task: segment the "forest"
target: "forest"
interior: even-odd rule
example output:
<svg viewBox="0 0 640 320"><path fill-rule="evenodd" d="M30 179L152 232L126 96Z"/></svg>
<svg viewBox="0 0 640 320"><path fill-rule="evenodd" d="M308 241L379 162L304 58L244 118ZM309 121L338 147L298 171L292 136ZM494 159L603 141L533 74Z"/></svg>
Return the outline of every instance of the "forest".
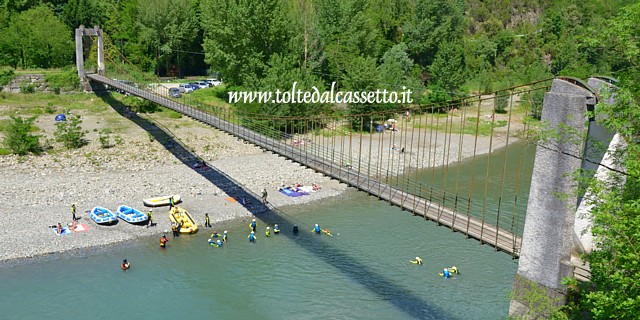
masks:
<svg viewBox="0 0 640 320"><path fill-rule="evenodd" d="M419 104L445 101L470 94L486 93L560 75L584 78L593 75L608 75L619 79L618 104L600 109L607 116L604 124L624 137L629 146L618 155L625 168L626 183L599 199L594 208L594 236L600 249L585 258L591 265L592 282L580 285L567 281L574 298L551 318L636 319L640 311L640 256L638 246L640 222L640 26L640 2L625 0L259 0L0 0L0 82L14 70L59 68L74 71L74 29L80 25L101 27L114 47L142 71L154 76L179 78L220 74L228 90L265 90L288 89L295 80L301 89L315 87L325 89L335 82L344 90L365 90L411 88ZM257 112L274 115L308 115L323 108L301 105L247 105ZM371 112L393 107L379 104L349 105L349 112Z"/></svg>
<svg viewBox="0 0 640 320"><path fill-rule="evenodd" d="M635 1L519 0L434 0L428 1L408 0L123 0L3 0L0 10L0 65L15 68L46 68L71 66L74 62L73 29L79 26L101 26L115 47L130 61L144 71L158 75L180 77L218 72L229 86L269 89L296 80L303 86L325 87L335 80L344 89L396 88L407 86L421 93L418 102L442 101L473 92L485 92L559 75L585 77L596 74L608 75L625 66L610 56L605 33L610 19L624 6Z"/></svg>

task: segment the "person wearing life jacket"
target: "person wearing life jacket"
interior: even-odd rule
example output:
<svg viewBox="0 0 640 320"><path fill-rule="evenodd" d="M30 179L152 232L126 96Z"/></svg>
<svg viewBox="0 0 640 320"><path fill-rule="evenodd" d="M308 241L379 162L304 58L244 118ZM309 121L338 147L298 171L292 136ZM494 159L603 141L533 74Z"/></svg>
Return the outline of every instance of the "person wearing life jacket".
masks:
<svg viewBox="0 0 640 320"><path fill-rule="evenodd" d="M275 235L276 234L280 233L280 230L278 224L275 224L274 227L273 231Z"/></svg>
<svg viewBox="0 0 640 320"><path fill-rule="evenodd" d="M416 257L415 260L410 260L410 262L415 264L422 265L422 261L423 262L421 258L420 257Z"/></svg>
<svg viewBox="0 0 640 320"><path fill-rule="evenodd" d="M168 243L168 238L167 240L166 235L163 235L160 239L160 246L161 248L165 248L166 246L167 241Z"/></svg>
<svg viewBox="0 0 640 320"><path fill-rule="evenodd" d="M250 225L251 230L254 232L256 231L257 225L256 220L254 219L252 219L252 221Z"/></svg>
<svg viewBox="0 0 640 320"><path fill-rule="evenodd" d="M329 230L330 229L322 229L322 230L326 235L331 236L332 236L332 235Z"/></svg>
<svg viewBox="0 0 640 320"><path fill-rule="evenodd" d="M270 237L270 227L267 226L265 232L266 237Z"/></svg>
<svg viewBox="0 0 640 320"><path fill-rule="evenodd" d="M450 278L450 276L451 276L449 271L448 268L444 268L443 271L442 276L444 276L444 278Z"/></svg>
<svg viewBox="0 0 640 320"><path fill-rule="evenodd" d="M315 224L315 226L313 230L311 231L314 232L317 234L320 234L322 230L321 229L318 224Z"/></svg>
<svg viewBox="0 0 640 320"><path fill-rule="evenodd" d="M228 233L226 229L223 233L222 240L223 242L227 242L228 237Z"/></svg>
<svg viewBox="0 0 640 320"><path fill-rule="evenodd" d="M450 273L454 273L459 274L459 270L458 269L456 266L451 266L453 267L447 268Z"/></svg>
<svg viewBox="0 0 640 320"><path fill-rule="evenodd" d="M216 238L220 236L219 235L216 230L214 230L212 235L211 236L212 238Z"/></svg>
<svg viewBox="0 0 640 320"><path fill-rule="evenodd" d="M252 243L256 241L256 238L254 230L253 232L252 230L248 237L250 242L252 242Z"/></svg>
<svg viewBox="0 0 640 320"><path fill-rule="evenodd" d="M208 243L212 246L217 247L221 247L223 244L221 240L218 240L220 239L214 241L213 239L208 239Z"/></svg>
<svg viewBox="0 0 640 320"><path fill-rule="evenodd" d="M299 230L298 226L296 225L294 225L293 228L293 234L296 235L298 234Z"/></svg>
<svg viewBox="0 0 640 320"><path fill-rule="evenodd" d="M130 268L131 268L131 263L128 263L130 262L126 260L128 259L124 259L123 261L122 259L122 265L121 263L120 268L122 268L122 270L126 270Z"/></svg>
<svg viewBox="0 0 640 320"><path fill-rule="evenodd" d="M173 235L174 239L176 237L178 237L178 227L176 223L172 223L171 228Z"/></svg>
<svg viewBox="0 0 640 320"><path fill-rule="evenodd" d="M153 209L150 209L148 213L147 226L146 224L147 229L149 226L153 226Z"/></svg>

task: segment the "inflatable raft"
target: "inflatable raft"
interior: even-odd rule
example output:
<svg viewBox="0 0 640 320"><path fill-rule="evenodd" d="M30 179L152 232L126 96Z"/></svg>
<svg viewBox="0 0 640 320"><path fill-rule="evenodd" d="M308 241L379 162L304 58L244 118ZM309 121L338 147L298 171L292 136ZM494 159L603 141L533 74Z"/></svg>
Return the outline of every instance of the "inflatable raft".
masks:
<svg viewBox="0 0 640 320"><path fill-rule="evenodd" d="M180 207L174 206L169 213L169 218L172 223L182 223L182 225L178 232L185 234L190 234L198 232L198 227L195 221L189 213L184 209Z"/></svg>
<svg viewBox="0 0 640 320"><path fill-rule="evenodd" d="M125 205L121 205L116 209L116 214L119 218L124 220L130 223L142 223L148 221L148 215L143 213L136 209Z"/></svg>
<svg viewBox="0 0 640 320"><path fill-rule="evenodd" d="M177 204L181 202L181 196L179 195L173 195L171 196L162 196L151 198L143 199L143 204L148 207L152 207L165 206L170 205L170 201L172 197L173 199L173 205Z"/></svg>
<svg viewBox="0 0 640 320"><path fill-rule="evenodd" d="M109 224L117 222L117 216L109 210L105 208L97 206L93 208L90 212L90 216L96 223L101 224Z"/></svg>

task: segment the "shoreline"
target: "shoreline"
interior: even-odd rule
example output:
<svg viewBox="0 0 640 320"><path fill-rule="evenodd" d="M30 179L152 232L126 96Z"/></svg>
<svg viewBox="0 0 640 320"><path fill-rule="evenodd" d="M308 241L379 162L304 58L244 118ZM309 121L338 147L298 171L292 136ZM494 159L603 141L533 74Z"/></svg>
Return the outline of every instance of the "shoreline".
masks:
<svg viewBox="0 0 640 320"><path fill-rule="evenodd" d="M180 194L183 199L181 206L190 212L199 225L204 225L204 214L208 213L212 224L251 217L253 213L238 203L225 200L231 195L248 194L258 201L261 188L267 188L269 203L276 208L309 203L345 194L347 185L272 153L246 143L230 135L186 117L175 119L157 119L147 115L137 115L133 122L117 114L118 109L108 109L102 114L81 113L83 118L89 144L77 150L65 150L39 156L0 156L0 194L9 201L0 212L0 223L8 229L0 241L0 263L25 260L60 253L104 246L159 235L164 230L170 230L167 207L153 208L155 227L148 228L119 221L116 225L102 226L92 222L87 213L93 206L102 206L114 211L118 205L125 204L146 212L141 199L158 196ZM125 126L119 131L124 141L111 148L100 148L98 132L114 121ZM59 236L47 228L59 222L65 225L71 222L71 203L76 203L78 222L89 227L88 231ZM290 198L277 191L283 180L287 186L298 182L304 185L319 184L322 189L307 196ZM171 129L170 134L186 144L189 150L183 150L170 136L154 135L154 139L149 138L154 131L162 131L153 122L162 123L162 127ZM186 164L185 158L194 156L204 160L214 169L200 170ZM54 124L38 119L36 125L44 128L45 136L53 136ZM474 153L479 154L488 153L489 137L483 137L481 147ZM376 156L382 165L393 165L393 156ZM444 162L446 150L436 148L432 153ZM427 168L440 163L421 161L416 167ZM460 157L446 158L449 163L456 163ZM492 150L505 146L494 142ZM369 143L380 143L371 136ZM419 146L423 151L430 146ZM412 162L406 167L414 169ZM403 168L396 172L402 174Z"/></svg>

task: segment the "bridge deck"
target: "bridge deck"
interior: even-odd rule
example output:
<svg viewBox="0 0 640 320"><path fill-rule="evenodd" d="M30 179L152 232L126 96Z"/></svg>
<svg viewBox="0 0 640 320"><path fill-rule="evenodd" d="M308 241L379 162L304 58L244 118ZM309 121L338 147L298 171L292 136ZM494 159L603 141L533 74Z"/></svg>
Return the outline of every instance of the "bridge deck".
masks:
<svg viewBox="0 0 640 320"><path fill-rule="evenodd" d="M454 230L493 246L497 249L510 253L514 256L518 256L521 239L511 232L501 229L475 218L445 207L376 180L330 160L326 150L322 151L325 157L320 156L320 152L315 150L310 153L308 149L292 146L278 139L266 136L251 130L163 96L121 83L96 74L88 74L87 78L123 90L141 98L148 100L181 113L252 143L260 147L276 153L356 188L378 197L415 214L449 227Z"/></svg>

